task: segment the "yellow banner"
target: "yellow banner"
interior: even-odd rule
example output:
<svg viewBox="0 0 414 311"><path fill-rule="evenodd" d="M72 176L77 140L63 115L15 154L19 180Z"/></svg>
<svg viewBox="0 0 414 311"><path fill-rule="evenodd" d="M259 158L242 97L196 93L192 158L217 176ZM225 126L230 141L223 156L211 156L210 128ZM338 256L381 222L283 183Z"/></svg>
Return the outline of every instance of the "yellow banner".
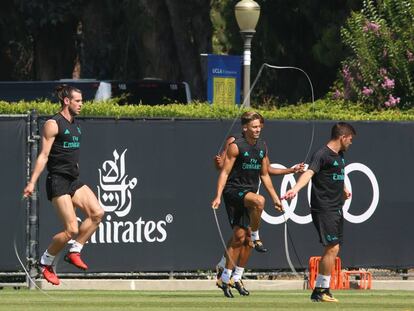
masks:
<svg viewBox="0 0 414 311"><path fill-rule="evenodd" d="M236 78L228 77L213 77L213 104L222 105L234 105L236 102Z"/></svg>

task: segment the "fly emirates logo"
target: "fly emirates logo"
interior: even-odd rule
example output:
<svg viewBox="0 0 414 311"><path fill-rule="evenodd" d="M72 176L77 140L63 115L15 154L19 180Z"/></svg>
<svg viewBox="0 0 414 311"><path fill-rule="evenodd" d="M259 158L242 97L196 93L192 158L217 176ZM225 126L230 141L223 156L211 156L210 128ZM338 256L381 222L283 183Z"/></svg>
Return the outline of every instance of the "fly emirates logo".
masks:
<svg viewBox="0 0 414 311"><path fill-rule="evenodd" d="M120 155L116 149L113 152L113 159L104 161L99 171L98 197L100 204L105 211L105 216L98 229L92 236L90 242L95 244L108 243L125 243L164 242L167 238L167 226L173 222L173 215L167 214L163 220L150 220L140 217L137 219L132 219L128 216L133 206L133 189L137 186L138 182L137 177L129 177L126 173L126 148Z"/></svg>

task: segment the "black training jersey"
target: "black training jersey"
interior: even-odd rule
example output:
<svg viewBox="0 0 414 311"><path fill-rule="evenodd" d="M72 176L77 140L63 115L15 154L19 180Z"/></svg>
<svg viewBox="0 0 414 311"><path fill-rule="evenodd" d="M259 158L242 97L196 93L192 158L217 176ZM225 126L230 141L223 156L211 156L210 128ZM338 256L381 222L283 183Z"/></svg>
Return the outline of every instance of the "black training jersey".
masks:
<svg viewBox="0 0 414 311"><path fill-rule="evenodd" d="M54 116L50 119L55 120L58 126L58 133L53 143L47 164L47 168L50 174L56 173L68 175L77 178L79 175L79 165L78 165L80 150L81 134L81 130L80 126L74 118L72 123L71 123L59 113Z"/></svg>
<svg viewBox="0 0 414 311"><path fill-rule="evenodd" d="M239 152L239 154L236 159L227 181L226 186L235 189L247 190L253 192L257 192L259 183L260 174L262 166L262 162L267 153L266 143L261 139L257 140L256 145L250 145L244 137L238 137L233 143L237 145Z"/></svg>
<svg viewBox="0 0 414 311"><path fill-rule="evenodd" d="M329 209L335 210L342 207L344 203L344 198L343 194L345 174L345 161L343 152L336 153L326 146L324 146L312 155L311 162L308 168L315 172L312 178L311 205L312 210L326 209L331 210Z"/></svg>

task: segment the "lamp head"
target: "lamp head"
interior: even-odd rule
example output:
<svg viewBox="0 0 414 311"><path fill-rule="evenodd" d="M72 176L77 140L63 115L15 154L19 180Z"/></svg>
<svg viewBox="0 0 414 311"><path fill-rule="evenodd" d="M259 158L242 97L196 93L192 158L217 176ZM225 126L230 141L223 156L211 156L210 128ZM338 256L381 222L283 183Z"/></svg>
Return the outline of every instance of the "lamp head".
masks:
<svg viewBox="0 0 414 311"><path fill-rule="evenodd" d="M260 15L260 7L255 1L251 0L242 0L237 3L235 7L235 14L237 22L241 32L254 32Z"/></svg>

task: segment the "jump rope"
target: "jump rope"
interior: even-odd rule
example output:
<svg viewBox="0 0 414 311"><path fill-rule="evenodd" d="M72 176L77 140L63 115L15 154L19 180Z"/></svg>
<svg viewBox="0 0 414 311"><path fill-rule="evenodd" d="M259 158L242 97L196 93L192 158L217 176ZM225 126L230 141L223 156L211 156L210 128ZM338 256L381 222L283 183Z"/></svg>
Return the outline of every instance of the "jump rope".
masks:
<svg viewBox="0 0 414 311"><path fill-rule="evenodd" d="M305 75L310 86L311 91L312 107L312 113L316 112L315 111L314 90L312 82L309 76L305 71L300 68L292 66L277 66L263 63L258 72L249 90L240 107L241 108L245 107L246 102L257 83L262 74L263 70L267 67L272 69L281 70L297 70L301 72ZM290 233L288 227L288 220L285 214L285 210L283 210L284 226L284 235L285 249L286 259L290 268L295 276L299 276L292 262L289 251L289 245L288 241L289 239L293 249L300 266L303 270L303 266L297 252ZM218 232L223 246L228 258L230 259L233 266L235 267L237 266L229 254L227 248L222 232L218 219L216 209L213 209L214 216ZM315 122L311 120L311 137L307 151L303 163L306 163L307 161L313 145L315 133ZM218 154L221 153L226 141L239 117L240 116L236 116L233 120L218 150ZM284 198L281 197L282 203L282 207Z"/></svg>

